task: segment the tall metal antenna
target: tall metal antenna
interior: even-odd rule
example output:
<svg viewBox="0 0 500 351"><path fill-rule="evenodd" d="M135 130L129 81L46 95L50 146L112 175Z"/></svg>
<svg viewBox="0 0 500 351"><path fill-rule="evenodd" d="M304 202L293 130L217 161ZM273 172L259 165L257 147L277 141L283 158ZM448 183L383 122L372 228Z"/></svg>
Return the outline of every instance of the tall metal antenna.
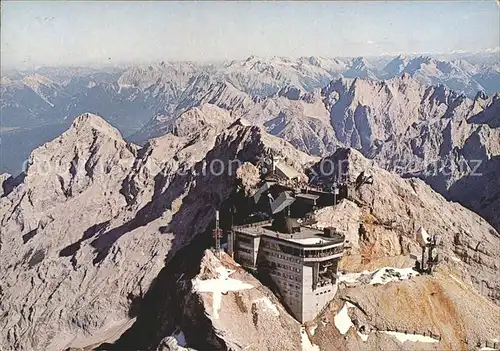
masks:
<svg viewBox="0 0 500 351"><path fill-rule="evenodd" d="M422 249L422 253L420 267L422 273L432 274L435 266L439 263L439 259L437 254L433 257L433 251L437 249L441 244L441 237L438 235L434 235L430 236L423 228L420 228L417 233L416 238ZM425 260L425 256L426 250L428 255L427 261Z"/></svg>
<svg viewBox="0 0 500 351"><path fill-rule="evenodd" d="M216 210L216 224L215 228L213 232L213 236L215 240L215 250L217 255L220 260L221 256L221 243L222 231L219 227L219 212L220 211Z"/></svg>
<svg viewBox="0 0 500 351"><path fill-rule="evenodd" d="M337 180L337 179L335 176L334 181L332 186L333 196L333 205L335 206L337 203L337 195L339 194L339 190Z"/></svg>

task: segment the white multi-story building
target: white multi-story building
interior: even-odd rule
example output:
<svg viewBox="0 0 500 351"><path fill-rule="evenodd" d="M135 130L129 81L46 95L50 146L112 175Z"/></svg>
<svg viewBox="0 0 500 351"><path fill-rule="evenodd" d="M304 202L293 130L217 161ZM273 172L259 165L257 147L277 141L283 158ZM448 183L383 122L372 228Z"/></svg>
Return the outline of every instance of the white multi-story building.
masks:
<svg viewBox="0 0 500 351"><path fill-rule="evenodd" d="M229 237L229 252L237 262L249 269L255 270L260 277L267 280L278 293L289 310L298 321L303 322L314 319L315 317L335 295L338 287L337 274L337 267L343 253L345 237L339 234L332 228L326 228L323 232L309 227L300 227L299 231L292 234L281 233L272 229L270 220L269 221L235 227Z"/></svg>

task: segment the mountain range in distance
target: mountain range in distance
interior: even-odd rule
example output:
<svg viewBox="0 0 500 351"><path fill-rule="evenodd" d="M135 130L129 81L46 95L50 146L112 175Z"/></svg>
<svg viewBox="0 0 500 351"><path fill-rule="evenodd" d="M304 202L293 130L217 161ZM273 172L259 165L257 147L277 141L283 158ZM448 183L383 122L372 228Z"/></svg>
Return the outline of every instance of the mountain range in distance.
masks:
<svg viewBox="0 0 500 351"><path fill-rule="evenodd" d="M194 92L192 87L199 88L200 82L210 81L230 84L240 91L255 97L269 96L288 86L307 92L320 88L341 77L378 80L394 78L406 73L424 85L444 85L471 98L480 90L489 95L500 90L500 69L497 51L467 55L463 54L446 58L426 56L404 57L406 56L367 58L325 58L312 56L293 59L278 57L267 59L252 56L240 61L223 62L218 64L199 64L191 62L163 62L151 65L101 69L74 67L59 68L55 67L44 67L31 71L3 71L1 83L1 95L2 127L24 127L56 122L74 117L86 111L95 112L106 117L126 135L142 126L156 114L170 112L181 102L186 102Z"/></svg>
<svg viewBox="0 0 500 351"><path fill-rule="evenodd" d="M497 51L478 54L457 54L445 57L417 56L412 57L342 58L302 57L294 60L281 57L267 59L251 56L244 60L212 64L199 64L191 62L163 62L152 65L110 69L80 68L40 68L33 72L10 72L2 77L1 92L1 138L0 171L16 175L24 168L32 150L59 135L70 126L75 117L86 112L96 113L116 127L127 140L139 145L168 133L188 133L208 126L212 127L242 118L289 142L298 149L311 155L325 157L340 147L353 147L384 168L405 175L421 177L440 193L473 209L499 228L496 212L498 203L494 171L500 151L499 141L500 75ZM475 161L481 162L481 170L490 175L485 190L461 166ZM448 166L452 172L442 172ZM472 193L463 190L467 186Z"/></svg>

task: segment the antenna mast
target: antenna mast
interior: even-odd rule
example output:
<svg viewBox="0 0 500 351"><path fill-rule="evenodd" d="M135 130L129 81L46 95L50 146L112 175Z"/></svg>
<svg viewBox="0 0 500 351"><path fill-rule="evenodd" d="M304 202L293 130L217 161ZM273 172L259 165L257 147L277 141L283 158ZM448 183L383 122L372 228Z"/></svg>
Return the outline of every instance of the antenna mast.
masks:
<svg viewBox="0 0 500 351"><path fill-rule="evenodd" d="M213 232L213 236L215 240L215 252L220 260L221 256L221 243L222 231L219 227L219 212L220 211L216 210L216 224L215 228Z"/></svg>
<svg viewBox="0 0 500 351"><path fill-rule="evenodd" d="M336 206L337 202L337 195L339 195L339 189L337 181L337 177L335 177L334 180L332 187L333 195L333 206Z"/></svg>

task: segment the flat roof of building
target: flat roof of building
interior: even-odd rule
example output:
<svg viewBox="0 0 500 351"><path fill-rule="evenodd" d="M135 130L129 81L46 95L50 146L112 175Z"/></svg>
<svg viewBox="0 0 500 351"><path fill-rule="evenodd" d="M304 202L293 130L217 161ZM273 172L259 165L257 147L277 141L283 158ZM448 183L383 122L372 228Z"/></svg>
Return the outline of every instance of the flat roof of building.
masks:
<svg viewBox="0 0 500 351"><path fill-rule="evenodd" d="M283 162L276 162L275 167L281 171L287 178L291 179L300 177L300 173L292 167L287 164Z"/></svg>
<svg viewBox="0 0 500 351"><path fill-rule="evenodd" d="M311 200L316 200L320 198L320 196L319 195L304 193L300 193L294 196L297 198L299 198Z"/></svg>
<svg viewBox="0 0 500 351"><path fill-rule="evenodd" d="M261 224L257 223L251 226L244 226L234 227L234 231L256 237L259 236L265 236L286 241L307 247L319 247L342 243L346 239L342 236L337 234L332 237L327 236L320 230L308 227L300 227L300 232L290 234L278 232L272 229L270 223Z"/></svg>

